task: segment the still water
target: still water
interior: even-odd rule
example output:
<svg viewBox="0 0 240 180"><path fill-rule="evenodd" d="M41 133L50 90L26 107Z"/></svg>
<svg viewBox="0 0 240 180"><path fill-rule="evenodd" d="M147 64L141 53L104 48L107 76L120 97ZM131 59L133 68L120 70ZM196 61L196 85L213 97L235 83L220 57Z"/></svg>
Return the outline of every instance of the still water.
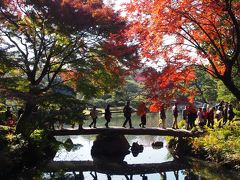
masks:
<svg viewBox="0 0 240 180"><path fill-rule="evenodd" d="M65 174L65 179L77 179L76 176L80 179L91 180L110 180L131 180L129 179L138 180L158 180L162 179L175 180L196 179L200 180L207 179L222 179L226 180L235 179L240 179L233 173L226 170L221 169L217 169L215 165L206 165L205 163L195 162L191 162L191 168L164 172L143 173L147 171L137 174L129 175L127 171L121 174L115 174L108 171L108 175L101 172L97 172L85 171L80 173L78 172L61 172ZM131 165L152 164L157 163L157 164L169 162L173 161L174 159L170 153L166 146L167 145L164 137L158 136L148 136L146 135L136 136L130 135L132 136L125 136L131 146L134 141L144 146L144 150L136 156L131 153L127 154L124 158L124 163ZM80 136L62 136L56 137L58 141L65 142L69 137L76 146L76 147L69 151L63 148L58 151L54 159L55 162L66 161L64 162L89 161L93 161L91 154L91 148L96 137L95 135L82 135ZM147 127L156 127L158 124L158 114L153 113L148 115L147 123ZM113 127L119 126L120 128L122 125L124 120L121 114L115 114L111 121L109 125ZM164 142L164 146L159 149L154 149L152 146L152 142L160 141ZM132 118L133 126L135 127L139 127L140 119L138 116L134 115ZM97 127L104 127L105 122L104 117L100 117L97 121ZM92 120L85 120L84 127L88 127ZM45 178L48 179L51 177L51 173L45 173ZM167 122L169 128L172 122L171 121ZM109 162L102 162L102 166ZM66 125L64 128L68 128Z"/></svg>

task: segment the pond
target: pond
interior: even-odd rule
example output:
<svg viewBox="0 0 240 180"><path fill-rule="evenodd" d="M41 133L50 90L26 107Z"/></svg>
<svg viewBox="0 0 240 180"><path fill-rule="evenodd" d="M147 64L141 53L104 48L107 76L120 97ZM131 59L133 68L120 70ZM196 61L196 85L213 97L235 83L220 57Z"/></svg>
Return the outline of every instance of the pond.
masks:
<svg viewBox="0 0 240 180"><path fill-rule="evenodd" d="M117 170L110 167L102 168L109 163L107 160L103 161L99 164L101 171L92 171L90 167L93 160L91 153L91 148L96 137L95 135L82 135L78 136L62 136L56 137L58 141L65 142L69 137L76 146L72 150L68 151L63 148L59 149L54 159L54 162L60 162L60 166L59 170L61 173L44 173L44 179L57 178L64 176L67 179L78 179L93 180L97 179L102 180L110 180L108 179L117 180L126 180L130 179L139 180L147 179L152 180L167 179L172 180L199 179L197 180L206 179L238 179L235 173L224 169L219 169L218 166L212 163L211 164L194 160L189 160L185 162L190 166L184 168L184 162L180 162L176 166L174 159L166 146L167 145L164 137L158 136L150 136L146 135L136 136L131 135L125 136L131 146L133 142L137 142L144 147L143 151L136 155L130 153L125 156L123 162L120 166L115 167L121 168ZM158 113L152 113L148 114L147 127L156 127L158 124ZM116 126L121 127L124 120L121 114L114 114L112 120L109 124L111 128ZM69 169L64 171L63 164L68 161L70 166L75 170L77 165L86 163L87 164L84 171L72 171ZM140 120L139 116L133 115L132 121L134 127L138 127ZM158 141L162 141L164 144L162 148L157 149L152 147L152 143ZM104 117L100 117L97 121L97 127L103 127L105 122ZM168 169L166 172L162 172L161 163L167 163ZM120 170L122 167L131 167L132 164L136 169L125 169L124 171ZM86 120L83 127L86 127L90 124L91 120ZM156 166L154 170L150 170L148 169L150 165ZM172 122L170 121L167 123L169 128ZM68 126L64 126L64 128L69 128ZM142 171L138 170L139 166ZM116 164L112 164L114 167Z"/></svg>

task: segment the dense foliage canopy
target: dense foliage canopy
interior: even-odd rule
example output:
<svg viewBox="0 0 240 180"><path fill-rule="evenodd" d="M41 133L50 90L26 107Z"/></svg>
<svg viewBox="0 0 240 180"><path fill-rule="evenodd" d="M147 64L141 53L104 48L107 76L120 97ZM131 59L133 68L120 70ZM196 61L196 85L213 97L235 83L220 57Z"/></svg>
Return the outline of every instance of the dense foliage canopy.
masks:
<svg viewBox="0 0 240 180"><path fill-rule="evenodd" d="M137 1L139 0L132 0L126 6L126 17L133 25L126 34L140 47L139 51L143 59L147 62L155 63L158 68L159 72L155 72L155 68L150 69L143 75L147 76L145 83L150 87L152 83L149 79L154 79L158 82L154 84L158 87L152 87L153 96L162 90L169 88L169 86L175 86L180 90L186 91L185 85L188 85L188 82L194 79L194 69L197 68L210 74L215 78L220 80L239 101L240 97L240 90L236 83L239 79L240 61L240 5L239 1L225 0L218 1L214 0L147 0ZM171 90L169 97L177 97L177 93L173 95ZM237 68L237 72L232 70Z"/></svg>
<svg viewBox="0 0 240 180"><path fill-rule="evenodd" d="M46 100L55 93L65 91L65 94L72 95L68 88L63 89L63 84L69 86L83 93L88 97L93 96L102 91L107 91L118 86L128 72L139 65L135 46L127 45L127 39L120 35L124 28L126 28L126 24L122 18L117 15L112 8L107 6L100 0L42 0L38 1L32 0L5 0L0 2L0 38L1 42L0 49L0 88L1 92L9 97L17 97L23 99L26 103L25 112L23 118L29 116L36 105Z"/></svg>

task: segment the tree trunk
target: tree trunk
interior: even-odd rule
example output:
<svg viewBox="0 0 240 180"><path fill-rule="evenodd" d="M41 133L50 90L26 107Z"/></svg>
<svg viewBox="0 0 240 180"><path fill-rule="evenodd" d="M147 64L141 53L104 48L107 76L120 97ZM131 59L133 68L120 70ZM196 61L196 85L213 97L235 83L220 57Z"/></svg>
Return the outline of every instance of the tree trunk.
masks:
<svg viewBox="0 0 240 180"><path fill-rule="evenodd" d="M240 99L240 90L234 83L231 77L229 76L225 76L221 79L224 84L232 94L236 97L239 102Z"/></svg>
<svg viewBox="0 0 240 180"><path fill-rule="evenodd" d="M16 133L19 134L21 133L24 137L29 137L30 135L34 130L34 119L32 119L32 113L35 108L36 108L36 104L28 103L27 102L24 110L24 113L22 115L19 119L16 126Z"/></svg>

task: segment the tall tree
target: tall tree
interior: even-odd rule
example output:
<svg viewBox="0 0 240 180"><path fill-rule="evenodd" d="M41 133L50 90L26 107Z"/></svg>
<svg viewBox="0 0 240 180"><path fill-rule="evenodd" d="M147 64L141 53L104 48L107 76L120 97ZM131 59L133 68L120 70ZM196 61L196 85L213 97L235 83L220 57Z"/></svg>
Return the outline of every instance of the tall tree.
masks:
<svg viewBox="0 0 240 180"><path fill-rule="evenodd" d="M205 103L211 103L216 102L217 98L218 91L217 88L217 84L216 80L213 79L210 75L203 71L198 71L200 70L196 69L196 78L191 82L190 87L191 88L194 90L195 90L196 97L195 98L196 100L201 101Z"/></svg>
<svg viewBox="0 0 240 180"><path fill-rule="evenodd" d="M104 76L96 77L104 73L110 77L117 74L120 80L125 72L131 69L132 61L135 68L137 65L137 56L135 52L135 46L127 45L125 39L118 35L126 25L124 21L109 7L108 7L100 0L2 0L0 4L0 35L2 42L0 48L6 53L6 58L1 58L1 65L8 67L9 71L1 75L0 87L1 91L9 96L21 98L26 101L26 105L24 114L17 124L17 132L26 133L30 122L35 120L30 117L37 104L51 96L54 88L70 81L76 82L82 79L89 79L91 86L102 80ZM85 82L84 86L89 85ZM119 40L116 42L116 36Z"/></svg>
<svg viewBox="0 0 240 180"><path fill-rule="evenodd" d="M177 66L176 71L184 73L185 69L192 65L210 74L215 78L220 80L239 101L240 99L240 89L236 86L236 82L232 77L236 77L239 82L240 72L240 4L238 0L177 0L131 0L126 7L127 12L126 16L133 25L131 29L127 32L129 37L139 44L141 56L147 61L155 60L159 66L169 67L169 71L173 71L171 67ZM237 68L237 72L233 72L233 68Z"/></svg>

